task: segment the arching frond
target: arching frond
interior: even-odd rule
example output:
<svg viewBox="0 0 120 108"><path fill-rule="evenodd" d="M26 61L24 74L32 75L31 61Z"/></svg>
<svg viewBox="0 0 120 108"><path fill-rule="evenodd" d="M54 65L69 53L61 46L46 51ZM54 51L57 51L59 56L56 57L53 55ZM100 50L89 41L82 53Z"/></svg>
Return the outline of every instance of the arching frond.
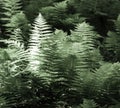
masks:
<svg viewBox="0 0 120 108"><path fill-rule="evenodd" d="M28 52L29 51L25 50L24 43L23 43L21 38L21 34L20 30L15 30L17 31L13 32L12 37L10 39L6 40L1 40L1 42L3 42L7 44L8 46L7 50L6 48L4 52L9 55L9 59L4 61L8 62L6 61L9 61L10 62L8 68L12 67L11 68L9 71L11 72L11 74L19 74L23 71L25 71L25 69L27 65L26 63L28 60L27 54ZM15 73L12 73L13 70L14 70ZM4 56L3 57L4 59Z"/></svg>

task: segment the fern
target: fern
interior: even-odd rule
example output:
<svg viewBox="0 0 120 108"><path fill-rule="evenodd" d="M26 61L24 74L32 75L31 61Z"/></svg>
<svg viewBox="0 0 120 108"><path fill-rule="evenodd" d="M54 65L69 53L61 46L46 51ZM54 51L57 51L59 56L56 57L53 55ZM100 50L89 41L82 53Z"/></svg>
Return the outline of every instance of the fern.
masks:
<svg viewBox="0 0 120 108"><path fill-rule="evenodd" d="M7 108L5 107L6 103L6 102L4 98L0 96L0 107L3 108Z"/></svg>
<svg viewBox="0 0 120 108"><path fill-rule="evenodd" d="M52 40L53 40L54 45L53 43L52 45L51 48L51 61L49 61L53 64L51 66L53 70L53 71L49 73L51 73L52 81L52 86L51 86L54 91L56 91L53 93L55 93L57 97L57 101L62 101L62 100L66 101L66 99L65 99L67 96L67 92L70 87L69 88L70 84L70 81L68 77L66 76L70 73L68 73L69 68L68 71L65 66L66 66L65 59L67 56L66 51L67 53L66 49L66 45L65 47L66 42L66 38L67 34L61 31L57 30L56 30Z"/></svg>
<svg viewBox="0 0 120 108"><path fill-rule="evenodd" d="M24 57L24 60L27 60L27 50L25 50L25 47L24 42L22 37L22 33L20 29L17 29L15 30L14 31L11 35L11 37L7 40L1 40L1 42L3 42L7 44L8 44L8 48L6 50L10 55L11 56L11 60L13 60L14 59L15 61L15 57L16 59L15 63L16 62L18 58L20 62L20 59L22 61Z"/></svg>
<svg viewBox="0 0 120 108"><path fill-rule="evenodd" d="M6 55L8 55L7 57L9 57L8 59L5 59L5 61L9 60L10 63L9 64L8 68L12 68L9 70L13 72L10 73L14 76L16 73L16 75L21 73L21 72L25 71L26 66L27 66L26 62L28 61L27 55L28 51L26 50L25 49L24 43L22 38L21 40L21 33L19 29L17 29L14 33L13 31L12 37L10 39L6 40L1 40L1 42L3 42L7 44L8 44L8 48L3 50L5 51L1 54L3 54L2 58L3 58L7 58L6 57ZM4 52L5 54L5 57L4 56Z"/></svg>
<svg viewBox="0 0 120 108"><path fill-rule="evenodd" d="M71 34L74 36L72 40L74 41L73 46L74 48L72 49L76 50L76 56L78 57L78 61L76 65L76 71L81 72L85 72L94 70L94 69L99 67L99 60L101 60L100 54L99 51L100 50L96 47L98 46L97 43L97 39L99 35L95 32L93 31L93 27L84 22L84 23L78 25L76 31ZM94 55L96 55L100 58L97 59L97 57L95 60Z"/></svg>
<svg viewBox="0 0 120 108"><path fill-rule="evenodd" d="M120 77L120 74L119 76L120 70L119 72L120 67L120 63L118 62L116 63L104 63L100 68L95 71L95 82L94 80L95 84L94 85L96 89L97 93L97 95L96 95L99 100L103 99L102 100L101 103L105 104L112 103L118 103L120 94L119 93L119 88L120 90L119 86L120 80L119 81ZM105 101L106 100L108 101Z"/></svg>
<svg viewBox="0 0 120 108"><path fill-rule="evenodd" d="M12 27L11 20L13 16L20 12L21 6L20 0L3 0L3 7L2 7L4 11L3 14L4 17L1 18L3 25L3 27L4 25L6 29L6 33L4 34L8 35L10 32L11 34L11 32L13 28Z"/></svg>
<svg viewBox="0 0 120 108"><path fill-rule="evenodd" d="M12 1L6 0L2 0L4 1L4 5L3 9L4 9L10 12L8 15L13 15L19 12L19 8L20 10L21 8L20 4L21 6L20 1L21 0L10 0Z"/></svg>
<svg viewBox="0 0 120 108"><path fill-rule="evenodd" d="M110 31L108 32L108 36L105 41L105 47L107 51L110 56L109 56L111 60L115 62L116 61L120 61L120 56L119 58L120 51L119 46L120 48L120 42L119 44L120 40L120 36L119 38L120 32L120 14L115 22L115 24L116 30L114 31Z"/></svg>
<svg viewBox="0 0 120 108"><path fill-rule="evenodd" d="M11 35L10 39L8 40L12 40L20 42L21 44L25 44L24 43L22 36L22 33L20 29L18 28L19 29L15 29Z"/></svg>
<svg viewBox="0 0 120 108"><path fill-rule="evenodd" d="M69 34L70 34L70 30L76 29L75 28L76 23L84 22L83 21L85 18L82 17L81 18L79 14L74 14L74 11L73 13L69 10L75 11L74 10L74 9L72 10L70 6L69 8L69 1L67 0L60 2L54 4L54 6L50 6L44 7L41 9L41 11L47 20L47 22L51 24L54 28L61 29Z"/></svg>
<svg viewBox="0 0 120 108"><path fill-rule="evenodd" d="M93 101L95 100L91 100L85 99L83 101L83 105L82 103L80 108L97 108L99 106Z"/></svg>
<svg viewBox="0 0 120 108"><path fill-rule="evenodd" d="M91 93L92 92L94 93L92 88L93 82L92 83L94 76L93 78L93 73L96 68L99 68L100 64L99 62L103 59L102 58L99 52L99 49L97 43L97 39L99 35L94 31L93 32L93 27L84 22L84 23L79 24L76 28L77 28L76 30L71 32L71 44L69 48L69 49L71 53L74 57L74 65L72 71L73 72L75 73L71 76L74 76L71 81L72 81L71 85L71 89L75 89L73 90L77 93L78 97L84 96L88 98L91 97L93 97Z"/></svg>
<svg viewBox="0 0 120 108"><path fill-rule="evenodd" d="M12 91L12 94L14 94L15 90L19 90L17 89L21 87L20 86L18 83L19 81L19 83L22 81L18 80L18 76L22 75L20 74L25 74L26 64L26 57L24 49L21 49L21 51L18 47L12 46L12 48L10 47L6 49L1 49L1 50L0 54L2 59L0 61L1 61L0 66L0 96L2 99L2 96L5 102L3 103L1 103L0 107L8 108L8 104L10 108L13 103L14 102L10 103L9 102L14 101L16 100L12 98L15 98L15 95L13 95L10 97L9 97L11 94ZM25 83L23 84L22 82L23 86ZM18 91L17 93L19 94ZM10 42L9 44L11 44ZM17 86L19 85L19 87Z"/></svg>
<svg viewBox="0 0 120 108"><path fill-rule="evenodd" d="M46 44L51 35L50 27L46 24L46 22L40 13L37 18L35 20L33 27L32 33L30 37L28 48L29 53L28 54L29 66L29 70L33 72L34 73L35 73L40 76L43 77L47 75L45 71L44 70L41 74L42 69L41 71L40 67L44 62L45 58L44 58L45 56L43 52L44 50L48 48L47 44Z"/></svg>
<svg viewBox="0 0 120 108"><path fill-rule="evenodd" d="M23 39L19 38L20 33L19 29L17 30L9 40L5 40L4 42L8 43L9 49L6 50L7 54L11 57L9 57L11 62L8 66L12 67L10 71L7 72L11 75L10 76L8 79L5 79L6 82L10 81L10 84L6 84L5 86L5 90L7 91L3 92L9 96L4 96L8 98L7 99L8 105L12 106L17 105L16 99L20 97L16 97L16 94L20 96L23 100L21 100L19 101L19 105L23 104L24 99L23 93L21 93L24 91L25 94L26 92L23 88L23 91L21 92L22 86L26 90L30 89L33 89L32 92L34 95L34 91L38 90L37 93L38 96L37 96L40 102L42 99L45 99L41 97L41 92L43 92L42 96L43 95L46 95L46 93L44 93L43 88L47 88L48 90L48 84L50 80L52 84L51 85L54 83L55 84L61 82L62 76L61 77L58 73L59 70L60 72L60 68L58 67L60 62L60 57L58 53L59 51L56 45L58 41L58 39L54 39L57 37L51 36L54 34L51 34L50 28L46 23L44 19L40 13L39 15L36 19L33 28L32 33L30 36L30 38L27 51L24 48L24 46L22 42L20 41ZM29 72L33 75L31 77L34 79L27 79L25 80L36 81L32 83L29 84L32 84L29 88L26 87L29 85L25 85L29 83L26 81L21 84L23 82L18 78L24 74L28 74L26 73ZM39 101L36 98L32 99L30 98L31 99L27 99L27 100L24 104L31 104L31 101L33 105L35 101ZM14 81L16 81L15 86L12 88L15 88L15 91L12 96L11 95L9 92L11 91L12 93L14 90L9 86L12 85ZM33 78L37 78L39 83L38 84L34 84L37 81ZM21 65L22 64L24 65L23 69ZM28 61L28 65L27 66L26 61ZM19 85L20 88L18 90L18 85ZM9 67L6 68L9 70ZM20 83L20 85L18 84L16 83ZM34 86L33 87L33 88L30 87ZM9 90L7 89L8 87L9 89ZM32 95L33 97L35 96L33 95ZM27 52L27 57L26 55ZM51 88L53 87L52 85ZM9 91L8 93L6 92ZM47 85L46 83L47 81Z"/></svg>

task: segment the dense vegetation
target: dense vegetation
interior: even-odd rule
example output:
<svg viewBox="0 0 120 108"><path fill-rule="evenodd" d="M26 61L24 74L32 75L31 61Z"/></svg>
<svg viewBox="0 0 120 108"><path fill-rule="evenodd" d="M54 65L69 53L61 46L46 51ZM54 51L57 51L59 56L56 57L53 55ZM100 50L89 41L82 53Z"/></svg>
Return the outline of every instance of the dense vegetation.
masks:
<svg viewBox="0 0 120 108"><path fill-rule="evenodd" d="M0 108L72 108L120 108L120 1L118 0L46 0L0 0Z"/></svg>

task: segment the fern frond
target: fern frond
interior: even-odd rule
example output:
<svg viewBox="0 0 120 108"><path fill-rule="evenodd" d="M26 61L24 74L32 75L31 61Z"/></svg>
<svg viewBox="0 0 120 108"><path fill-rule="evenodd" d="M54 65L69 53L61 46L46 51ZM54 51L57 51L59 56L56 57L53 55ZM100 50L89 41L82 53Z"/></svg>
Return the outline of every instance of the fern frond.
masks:
<svg viewBox="0 0 120 108"><path fill-rule="evenodd" d="M98 93L100 100L102 96L103 98L104 96L104 100L106 100L106 99L111 102L112 100L112 102L119 101L120 93L119 95L120 86L119 88L120 78L120 63L118 62L114 63L104 63L100 68L95 71L95 82L96 90Z"/></svg>
<svg viewBox="0 0 120 108"><path fill-rule="evenodd" d="M64 12L67 7L67 1L64 1L57 3L54 5L56 8L58 10L62 12L63 11Z"/></svg>
<svg viewBox="0 0 120 108"><path fill-rule="evenodd" d="M84 23L78 25L76 30L77 31L73 32L74 37L75 36L73 40L74 41L73 45L75 49L76 48L78 47L78 49L76 49L77 53L76 54L78 58L78 64L76 66L76 70L80 71L78 72L84 71L84 72L88 71L92 71L94 68L98 68L93 64L95 63L100 64L98 63L99 61L100 60L96 61L95 61L91 58L95 57L93 56L96 55L95 50L97 50L97 43L96 45L97 41L98 35L97 33L93 31L93 27L84 22ZM100 55L99 53L98 51L98 55Z"/></svg>
<svg viewBox="0 0 120 108"><path fill-rule="evenodd" d="M34 23L33 26L32 35L31 33L30 38L28 48L29 53L28 54L29 58L28 56L29 64L29 68L33 73L36 72L40 75L40 72L39 74L40 67L44 62L44 56L45 56L43 52L44 49L49 47L47 47L47 42L50 37L51 37L51 33L50 28L46 23L46 22L40 13L37 18L36 18ZM46 74L44 73L42 74L41 75Z"/></svg>
<svg viewBox="0 0 120 108"><path fill-rule="evenodd" d="M92 100L84 99L83 102L83 104L79 105L83 108L97 108L98 107L97 102L96 104L94 100Z"/></svg>
<svg viewBox="0 0 120 108"><path fill-rule="evenodd" d="M115 22L115 28L116 26L115 30L116 29L115 31L110 31L108 32L108 36L105 41L105 47L107 51L110 56L108 56L113 58L109 58L113 61L120 61L120 55L119 57L120 53L120 14Z"/></svg>
<svg viewBox="0 0 120 108"><path fill-rule="evenodd" d="M88 24L84 22L82 23L77 26L75 31L72 31L71 38L71 47L70 49L72 53L71 54L75 56L76 59L74 61L74 68L73 66L74 78L72 80L72 85L73 89L75 86L76 90L77 91L81 93L86 92L87 92L85 86L87 87L86 84L91 84L90 83L91 81L89 77L90 77L91 74L91 79L92 77L93 79L92 74L94 74L89 72L95 72L93 71L97 68L99 68L100 64L99 62L103 59L102 58L99 51L99 48L97 48L97 39L99 35L93 30L93 27ZM91 85L87 85L89 86Z"/></svg>
<svg viewBox="0 0 120 108"><path fill-rule="evenodd" d="M3 13L1 20L3 25L1 25L5 27L5 35L8 35L8 37L10 33L11 35L11 33L13 29L12 30L12 25L11 21L13 16L18 13L20 13L21 5L20 0L3 0L2 4L3 8L2 6L3 11L2 15Z"/></svg>
<svg viewBox="0 0 120 108"><path fill-rule="evenodd" d="M11 17L11 15L13 15L19 12L20 12L21 6L20 0L3 0L3 9L8 12L4 13L5 14L9 17Z"/></svg>
<svg viewBox="0 0 120 108"><path fill-rule="evenodd" d="M8 48L6 49L5 50L6 54L10 55L9 56L9 62L10 60L9 66L10 64L12 70L12 66L14 68L15 66L16 69L14 70L18 70L16 71L19 75L21 69L23 72L24 70L27 65L24 63L28 61L28 57L27 56L28 52L29 51L25 50L24 44L16 40L12 39L10 40L0 40L3 42L7 44L8 44ZM7 61L6 59L5 61ZM19 63L19 67L18 65ZM4 56L3 57L4 59Z"/></svg>

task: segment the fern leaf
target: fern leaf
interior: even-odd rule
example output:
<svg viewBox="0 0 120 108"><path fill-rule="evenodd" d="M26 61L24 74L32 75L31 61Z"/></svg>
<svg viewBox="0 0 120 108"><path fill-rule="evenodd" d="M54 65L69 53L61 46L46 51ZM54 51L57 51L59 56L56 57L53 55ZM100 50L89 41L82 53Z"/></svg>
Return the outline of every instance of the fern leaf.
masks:
<svg viewBox="0 0 120 108"><path fill-rule="evenodd" d="M93 32L93 27L88 24L84 22L83 23L78 25L76 30L72 32L71 36L72 46L70 49L71 50L74 52L72 53L76 58L75 63L73 68L74 74L74 78L72 80L73 84L72 82L72 87L75 87L77 91L83 93L81 92L85 92L83 88L84 84L88 78L89 75L91 75L93 74L89 72L95 72L93 71L97 68L99 68L100 64L99 62L103 59L102 58L99 51L99 48L97 48L97 43L96 45L97 41L98 35L94 30Z"/></svg>
<svg viewBox="0 0 120 108"><path fill-rule="evenodd" d="M8 37L10 33L11 35L12 30L12 26L11 22L12 18L15 14L20 13L21 5L20 0L3 0L2 5L3 6L2 9L3 9L3 13L2 18L1 17L2 23L4 25L1 25L5 27L5 34L3 35L8 35Z"/></svg>
<svg viewBox="0 0 120 108"><path fill-rule="evenodd" d="M30 37L28 48L29 53L28 54L29 65L29 69L34 72L35 72L40 75L40 72L39 74L40 67L44 62L44 56L45 56L43 52L43 49L46 48L47 48L47 44L46 44L48 40L51 36L51 33L50 28L46 23L46 22L40 13L37 18L36 17L35 21L33 25L33 28L32 33ZM46 74L44 73L42 74L41 75Z"/></svg>
<svg viewBox="0 0 120 108"><path fill-rule="evenodd" d="M114 31L110 31L108 32L108 36L105 41L105 47L107 51L108 55L108 58L109 56L111 60L114 61L120 61L120 55L119 57L120 53L120 47L119 49L120 45L120 36L119 38L120 34L120 14L115 22L116 30Z"/></svg>
<svg viewBox="0 0 120 108"><path fill-rule="evenodd" d="M74 39L72 40L76 42L73 43L73 46L77 48L78 46L78 49L76 49L77 53L76 54L78 58L78 65L77 63L76 68L79 72L83 71L85 72L89 70L90 71L92 71L95 67L96 69L96 65L93 64L96 62L98 65L99 60L97 61L95 61L92 59L96 53L95 53L97 49L97 45L96 44L97 40L96 39L98 38L98 34L97 33L93 31L93 27L84 22L84 23L78 25L76 31L72 34L75 35ZM100 55L99 53L98 51L98 55Z"/></svg>

